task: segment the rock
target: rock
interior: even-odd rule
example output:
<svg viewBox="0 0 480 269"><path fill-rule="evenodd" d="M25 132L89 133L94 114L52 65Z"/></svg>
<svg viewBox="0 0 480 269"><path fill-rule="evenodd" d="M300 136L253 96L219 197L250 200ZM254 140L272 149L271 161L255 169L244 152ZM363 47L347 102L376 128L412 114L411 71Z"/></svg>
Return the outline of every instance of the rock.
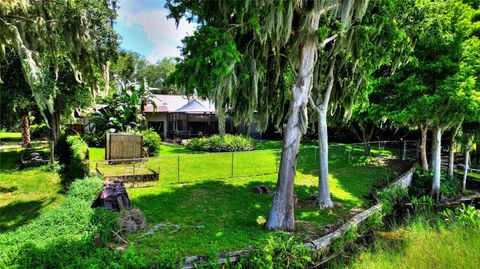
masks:
<svg viewBox="0 0 480 269"><path fill-rule="evenodd" d="M272 194L272 190L271 192L265 185L255 185L252 189L253 192L261 194L268 194L268 195Z"/></svg>
<svg viewBox="0 0 480 269"><path fill-rule="evenodd" d="M140 209L136 208L132 208L125 211L123 215L121 216L119 221L122 232L129 234L129 233L133 233L146 227L146 220L143 214Z"/></svg>

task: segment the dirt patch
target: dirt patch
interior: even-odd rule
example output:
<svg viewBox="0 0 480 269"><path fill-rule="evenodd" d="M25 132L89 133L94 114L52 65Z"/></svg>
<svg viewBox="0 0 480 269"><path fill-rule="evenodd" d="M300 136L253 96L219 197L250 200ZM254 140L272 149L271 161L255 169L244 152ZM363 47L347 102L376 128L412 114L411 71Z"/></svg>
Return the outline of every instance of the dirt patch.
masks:
<svg viewBox="0 0 480 269"><path fill-rule="evenodd" d="M382 158L380 159L376 159L375 161L378 165L391 168L393 170L398 173L402 173L407 171L408 170L412 167L412 162L410 161L404 161L397 159L386 158Z"/></svg>

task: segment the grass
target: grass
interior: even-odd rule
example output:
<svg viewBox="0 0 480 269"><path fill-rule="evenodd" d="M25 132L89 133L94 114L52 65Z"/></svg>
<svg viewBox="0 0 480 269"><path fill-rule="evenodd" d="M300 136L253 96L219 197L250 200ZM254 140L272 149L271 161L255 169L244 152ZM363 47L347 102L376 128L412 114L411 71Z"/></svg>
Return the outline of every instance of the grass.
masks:
<svg viewBox="0 0 480 269"><path fill-rule="evenodd" d="M479 229L454 226L446 228L445 226L433 227L428 223L435 222L435 217L426 219L422 217L418 217L408 223L391 231L378 232L372 249L362 251L356 255L352 261L346 265L338 264L333 267L342 268L406 268L478 268L478 261L480 261L480 231Z"/></svg>
<svg viewBox="0 0 480 269"><path fill-rule="evenodd" d="M0 142L21 142L22 140L22 138L21 133L13 132L8 132L0 131Z"/></svg>
<svg viewBox="0 0 480 269"><path fill-rule="evenodd" d="M47 210L57 205L64 199L61 193L60 179L57 173L51 171L45 167L39 167L20 170L18 168L22 151L21 146L4 148L0 153L0 232L9 231L28 223Z"/></svg>
<svg viewBox="0 0 480 269"><path fill-rule="evenodd" d="M138 183L133 186L128 184L129 195L134 205L143 211L149 224L146 229L129 236L128 240L135 243L137 248L151 260L158 260L167 249L177 257L192 255L204 255L210 253L243 248L271 235L261 224L268 214L272 199L271 195L262 195L251 192L253 185L264 184L273 189L276 183L276 171L279 142L267 142L259 144L261 151L234 153L234 177L231 177L231 153L207 154L195 154L179 146L162 145L162 150L159 157L151 159L143 165L155 169L161 168L161 180L154 182ZM313 203L309 196L317 189L318 161L314 150L309 144L302 145L298 160L295 191L299 201L296 208L297 229L294 234L306 240L315 238L322 235L326 224L339 224L350 217L349 211L356 207L366 207L368 202L366 197L372 189L394 177L395 171L389 168L390 163L380 162L375 159L345 154L345 148L338 148L331 150L330 161L330 185L333 199L341 205L331 210L319 210ZM41 168L17 170L16 165L20 156L19 148L11 148L0 155L2 168L0 185L10 191L1 198L1 224L4 230L12 230L37 218L39 214L44 212L56 205L63 199L57 174ZM179 232L171 228L162 229L147 237L137 237L158 223L181 225ZM90 159L103 159L104 148L90 148ZM181 184L177 183L178 154L184 154L180 156ZM110 165L108 169L116 169L122 165Z"/></svg>
<svg viewBox="0 0 480 269"><path fill-rule="evenodd" d="M159 223L180 225L181 229L164 228L147 237L138 238L145 230L129 236L129 241L135 242L138 249L145 252L149 259L156 260L167 249L177 257L193 255L204 255L215 252L239 249L253 244L261 239L266 239L270 234L260 224L268 215L273 196L256 194L251 190L254 185L263 184L273 189L276 183L276 149L239 153L234 154L234 178L231 177L231 153L180 156L181 176L181 184L177 184L178 156L163 156L151 159L145 166L152 167L160 166L161 174L160 181L136 184L128 189L129 195L134 205L140 208L146 216L150 228ZM297 229L294 234L306 240L315 238L324 234L325 224L339 224L350 217L350 209L358 207L366 207L367 201L366 196L377 186L393 178L395 173L387 163L382 163L370 158L362 157L348 162L345 156L333 151L330 160L330 183L332 198L341 205L333 209L321 210L314 206L310 195L316 191L318 178L318 164L312 148L303 146L299 155L296 180L295 192L299 200L296 209ZM168 152L179 152L178 147ZM205 228L198 229L199 225Z"/></svg>

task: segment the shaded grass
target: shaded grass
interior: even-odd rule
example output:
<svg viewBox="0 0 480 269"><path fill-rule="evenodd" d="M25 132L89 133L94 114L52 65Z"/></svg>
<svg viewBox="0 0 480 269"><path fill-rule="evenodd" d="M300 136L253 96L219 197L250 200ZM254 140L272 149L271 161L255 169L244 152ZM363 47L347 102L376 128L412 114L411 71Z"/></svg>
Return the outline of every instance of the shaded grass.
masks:
<svg viewBox="0 0 480 269"><path fill-rule="evenodd" d="M43 212L57 205L63 200L63 195L59 193L61 192L60 179L57 173L51 171L45 167L39 167L20 170L18 168L22 151L21 147L11 147L7 150L1 150L0 155L0 232L9 231L30 222L37 217Z"/></svg>
<svg viewBox="0 0 480 269"><path fill-rule="evenodd" d="M391 231L378 232L372 249L362 251L347 265L337 264L332 267L337 268L417 268L478 268L478 263L480 260L480 231L479 229L456 226L446 227L443 225L432 227L429 223L435 222L435 219L421 217L417 217L412 221Z"/></svg>

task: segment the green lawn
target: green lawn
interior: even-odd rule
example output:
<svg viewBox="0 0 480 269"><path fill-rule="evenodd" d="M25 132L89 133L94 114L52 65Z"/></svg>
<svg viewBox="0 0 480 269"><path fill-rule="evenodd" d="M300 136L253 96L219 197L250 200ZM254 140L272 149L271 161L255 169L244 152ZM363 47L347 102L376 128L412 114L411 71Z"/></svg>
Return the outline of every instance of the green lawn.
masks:
<svg viewBox="0 0 480 269"><path fill-rule="evenodd" d="M45 167L30 168L21 170L18 169L22 150L19 146L15 147L2 148L0 155L0 232L4 232L28 223L46 210L58 204L63 198L61 192L60 180L58 176L55 172L50 171Z"/></svg>
<svg viewBox="0 0 480 269"><path fill-rule="evenodd" d="M21 133L13 132L8 132L0 131L0 142L21 142L22 140L22 138Z"/></svg>
<svg viewBox="0 0 480 269"><path fill-rule="evenodd" d="M333 266L335 268L366 268L370 269L381 268L398 268L402 269L419 268L478 268L480 259L480 229L471 227L459 227L455 226L447 228L443 225L434 228L428 223L435 223L435 217L424 218L418 217L408 224L402 226L392 231L378 232L372 248L356 254L351 262L346 265L340 263Z"/></svg>
<svg viewBox="0 0 480 269"><path fill-rule="evenodd" d="M203 255L211 253L242 248L266 238L271 234L263 229L257 222L267 217L272 201L271 195L261 195L251 192L253 185L264 184L273 189L276 183L276 149L239 153L234 154L234 178L231 177L231 153L217 154L180 155L181 178L182 185L177 183L178 156L154 158L147 163L147 167L160 167L161 175L159 181L139 184L128 189L132 202L144 212L150 228L159 223L180 225L181 229L177 231L171 227L162 229L147 237L137 238L148 229L132 235L127 239L136 243L138 248L146 253L149 258L155 260L167 249L179 257L191 255ZM297 230L295 234L307 240L323 236L325 224L333 223L338 225L350 217L349 210L355 207L366 207L366 196L378 185L394 178L395 172L388 167L388 163L362 157L349 162L346 155L332 154L330 161L330 184L333 199L342 205L332 210L319 210L310 199L310 195L316 191L317 185L318 164L314 149L307 145L302 147L299 155L295 191L299 201L296 208ZM199 224L205 228L198 229Z"/></svg>
<svg viewBox="0 0 480 269"><path fill-rule="evenodd" d="M271 235L258 223L267 217L272 201L271 195L262 195L251 192L252 185L265 184L272 190L276 183L276 171L278 164L279 142L265 142L259 144L261 151L234 153L234 177L231 177L232 153L208 154L195 154L179 146L162 145L162 151L159 157L153 158L144 164L144 168L160 169L161 176L159 181L127 185L132 203L143 211L149 224L146 229L129 236L128 240L136 243L137 247L153 260L158 259L167 248L177 257L192 255L201 255L228 250L243 248ZM330 184L333 199L341 204L332 210L320 210L313 205L310 195L315 192L317 184L318 164L317 152L310 144L304 144L299 154L295 191L299 201L296 208L297 229L294 234L306 239L312 239L322 235L326 224L333 223L339 224L350 217L349 210L355 207L365 207L367 202L365 198L373 188L393 178L396 172L389 167L390 163L369 158L344 154L346 149L338 148L331 150L330 161ZM57 174L42 168L36 168L21 170L16 169L20 155L19 147L10 147L1 153L1 180L2 194L0 199L1 231L10 230L29 222L42 212L56 205L63 197ZM180 225L180 230L176 231L170 227L156 231L153 235L142 238L137 237L158 223ZM104 149L98 148L90 148L90 159L103 159ZM178 156L180 156L180 181L178 185ZM112 164L108 169L117 169L125 166ZM143 164L137 164L136 171L141 171Z"/></svg>

